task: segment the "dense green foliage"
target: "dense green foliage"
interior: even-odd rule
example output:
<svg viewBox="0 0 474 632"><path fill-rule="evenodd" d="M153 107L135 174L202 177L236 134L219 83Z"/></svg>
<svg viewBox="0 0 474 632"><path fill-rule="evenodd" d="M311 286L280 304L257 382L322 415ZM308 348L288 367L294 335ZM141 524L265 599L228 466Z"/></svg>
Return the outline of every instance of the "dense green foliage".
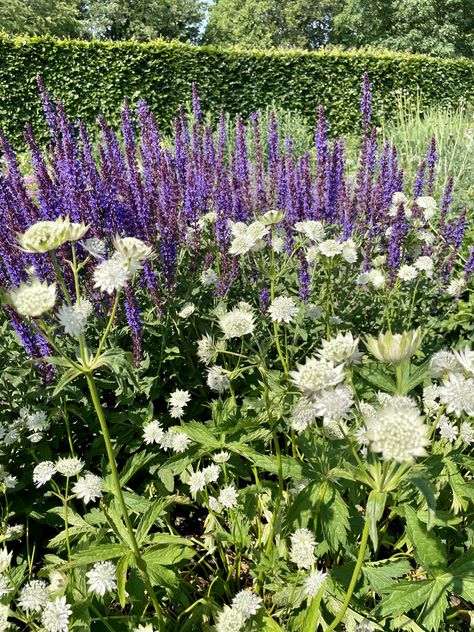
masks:
<svg viewBox="0 0 474 632"><path fill-rule="evenodd" d="M158 41L153 43L60 41L50 38L9 38L5 36L0 39L0 115L4 131L16 142L20 142L24 122L29 119L40 136L46 133L34 76L40 72L47 87L62 99L72 116L91 124L100 111L113 121L117 121L120 104L128 97L134 106L141 98L146 99L162 124L168 123L177 111L179 104L190 97L191 83L195 82L203 98L203 109L214 113L224 108L232 114L238 112L246 115L273 102L285 109L298 111L312 123L315 117L316 105L320 103L325 107L333 132L353 133L359 129L358 109L359 83L362 72L368 71L375 86L374 99L380 122L396 110L395 92L401 88L414 95L420 89L423 102L432 103L457 104L460 97L471 94L474 83L474 64L466 60L437 60L424 56L412 56L370 52L331 52L309 53L302 52L222 50L211 47L195 47L183 44Z"/></svg>

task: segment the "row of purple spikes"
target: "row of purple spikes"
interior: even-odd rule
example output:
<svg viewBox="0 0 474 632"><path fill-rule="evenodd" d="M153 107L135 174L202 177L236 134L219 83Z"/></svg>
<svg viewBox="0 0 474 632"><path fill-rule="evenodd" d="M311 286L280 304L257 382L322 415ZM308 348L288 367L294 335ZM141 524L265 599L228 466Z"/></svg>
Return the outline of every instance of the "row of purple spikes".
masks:
<svg viewBox="0 0 474 632"><path fill-rule="evenodd" d="M0 136L5 168L0 177L0 282L2 286L16 285L25 275L24 270L32 265L40 278L54 279L54 271L47 256L24 254L15 248L13 236L37 221L68 215L74 221L91 224L89 235L109 240L116 234L136 236L157 247L160 257L152 266L147 264L142 280L161 310L164 294L172 293L175 285L177 256L190 226L196 229L192 245L195 262L205 258L199 247L198 219L205 213L215 211L215 232L221 259L220 295L225 293L236 276L239 263L227 253L230 239L229 221L250 221L255 215L274 208L286 211L282 226L286 232L287 248L291 249L295 222L307 219L318 219L340 226L344 239L356 234L365 236L364 270L369 268L373 240L377 238L385 241L391 277L396 277L407 228L402 210L393 218L388 213L394 192L403 191L403 173L399 166L396 148L389 142L379 148L376 129L371 125L372 97L370 79L365 73L362 85L361 116L361 147L358 168L354 178L347 173L345 141L342 137L331 142L323 109L319 107L315 138L315 151L297 157L291 138L281 139L275 115L271 115L268 133L268 150L264 153L258 112L251 116L248 126L237 116L234 138L230 139L225 114L221 115L216 134L204 121L197 91L193 85L193 118L189 119L182 107L174 123L173 146L168 149L154 117L144 100L140 102L134 116L127 102L121 112L121 138L103 117L99 117L101 141L95 146L81 122L75 126L69 121L61 103L52 101L38 76L38 83L47 123L51 133L51 146L44 152L38 146L31 126L26 125L25 138L30 151L36 190L31 191L7 140ZM445 244L460 248L465 221L447 221L453 186L449 181L442 205L438 267L447 281L452 268L452 254ZM420 165L413 191L414 196L433 193L437 153L434 138L426 157ZM126 313L137 351L141 326L140 311L132 290L126 292ZM301 295L307 301L309 277L303 254L299 252ZM254 159L249 160L248 135L254 148ZM383 236L390 225L393 233L389 240Z"/></svg>

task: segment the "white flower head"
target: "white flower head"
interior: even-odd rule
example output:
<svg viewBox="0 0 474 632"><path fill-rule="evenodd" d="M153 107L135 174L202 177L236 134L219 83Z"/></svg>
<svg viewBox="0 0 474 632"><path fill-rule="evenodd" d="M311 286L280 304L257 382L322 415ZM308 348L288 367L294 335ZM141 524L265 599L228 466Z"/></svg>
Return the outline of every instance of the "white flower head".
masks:
<svg viewBox="0 0 474 632"><path fill-rule="evenodd" d="M469 445L474 442L474 430L468 421L463 421L460 426L459 436L463 443Z"/></svg>
<svg viewBox="0 0 474 632"><path fill-rule="evenodd" d="M305 364L298 365L296 370L290 372L290 378L297 388L310 398L316 393L328 387L338 385L344 378L344 364L335 365L331 362L326 361L313 356L306 359Z"/></svg>
<svg viewBox="0 0 474 632"><path fill-rule="evenodd" d="M316 596L325 582L327 577L327 573L319 570L317 571L312 571L309 575L304 582L304 592L306 596L311 598Z"/></svg>
<svg viewBox="0 0 474 632"><path fill-rule="evenodd" d="M386 279L384 273L379 269L373 269L368 273L368 281L374 289L379 290L384 288L386 284Z"/></svg>
<svg viewBox="0 0 474 632"><path fill-rule="evenodd" d="M456 360L462 369L470 376L474 376L474 351L469 348L470 347L466 347L460 351L454 351L453 353Z"/></svg>
<svg viewBox="0 0 474 632"><path fill-rule="evenodd" d="M310 569L315 560L314 550L316 543L313 533L309 529L303 528L298 528L290 537L291 546L290 549L290 560L298 566L298 568Z"/></svg>
<svg viewBox="0 0 474 632"><path fill-rule="evenodd" d="M371 336L367 336L366 341L366 345L370 353L381 362L388 363L398 364L411 357L416 353L421 343L422 337L422 330L419 328L412 331L406 331L401 334L393 334L389 332L379 334L378 338Z"/></svg>
<svg viewBox="0 0 474 632"><path fill-rule="evenodd" d="M429 365L430 371L430 376L436 378L444 377L449 374L460 373L462 370L462 366L459 362L458 358L454 355L454 353L448 350L442 350L437 352L431 357Z"/></svg>
<svg viewBox="0 0 474 632"><path fill-rule="evenodd" d="M418 271L416 267L406 264L399 267L398 274L398 278L404 281L410 281L415 279L418 275Z"/></svg>
<svg viewBox="0 0 474 632"><path fill-rule="evenodd" d="M449 295L454 297L458 297L462 294L466 287L466 282L464 278L453 278L450 282L446 290Z"/></svg>
<svg viewBox="0 0 474 632"><path fill-rule="evenodd" d="M53 600L47 602L42 613L41 622L47 632L68 632L69 626L69 619L72 613L72 609L67 602L65 596L60 596Z"/></svg>
<svg viewBox="0 0 474 632"><path fill-rule="evenodd" d="M311 241L317 243L321 242L324 238L325 234L325 229L323 224L319 221L310 220L295 222L294 228L296 231L301 233Z"/></svg>
<svg viewBox="0 0 474 632"><path fill-rule="evenodd" d="M114 591L116 588L116 566L110 561L102 561L94 564L91 570L86 573L88 587L90 591L100 596L104 596L108 592Z"/></svg>
<svg viewBox="0 0 474 632"><path fill-rule="evenodd" d="M44 430L48 427L47 414L43 411L35 411L33 412L28 412L25 417L25 421L27 429L33 432L39 432Z"/></svg>
<svg viewBox="0 0 474 632"><path fill-rule="evenodd" d="M317 416L315 407L312 401L311 401L305 397L301 397L294 406L291 412L291 424L295 431L300 432L306 430L315 420Z"/></svg>
<svg viewBox="0 0 474 632"><path fill-rule="evenodd" d="M82 300L72 305L73 306L63 305L58 309L58 320L67 335L74 337L80 336L85 330L89 318L93 311L93 306L91 302L87 300Z"/></svg>
<svg viewBox="0 0 474 632"><path fill-rule="evenodd" d="M208 370L207 383L210 388L218 393L222 393L229 388L230 382L228 377L223 368L217 365L214 365Z"/></svg>
<svg viewBox="0 0 474 632"><path fill-rule="evenodd" d="M0 575L0 599L5 596L12 592L12 589L9 583L9 582L8 578L4 575Z"/></svg>
<svg viewBox="0 0 474 632"><path fill-rule="evenodd" d="M320 254L319 247L316 245L309 247L306 252L306 259L309 265L310 264L314 264L318 261L320 257Z"/></svg>
<svg viewBox="0 0 474 632"><path fill-rule="evenodd" d="M44 253L55 249L69 240L68 233L69 219L60 217L53 221L39 221L28 228L26 232L22 234L18 234L18 243L21 250L30 253Z"/></svg>
<svg viewBox="0 0 474 632"><path fill-rule="evenodd" d="M201 283L204 287L208 287L213 286L217 287L219 283L219 276L212 268L208 268L202 272L200 278Z"/></svg>
<svg viewBox="0 0 474 632"><path fill-rule="evenodd" d="M231 454L227 451L223 450L213 455L213 458L212 456L214 462L220 464L227 462L230 458Z"/></svg>
<svg viewBox="0 0 474 632"><path fill-rule="evenodd" d="M16 312L20 315L35 318L53 309L56 301L56 283L48 285L46 281L42 283L38 278L35 277L27 283L21 283L19 287L12 288L9 293L9 298Z"/></svg>
<svg viewBox="0 0 474 632"><path fill-rule="evenodd" d="M10 552L6 549L0 549L0 573L2 573L6 571L9 567L11 562L13 552L11 550Z"/></svg>
<svg viewBox="0 0 474 632"><path fill-rule="evenodd" d="M358 255L356 243L351 239L342 242L342 258L348 263L356 263Z"/></svg>
<svg viewBox="0 0 474 632"><path fill-rule="evenodd" d="M441 404L445 404L447 414L454 413L459 418L463 412L470 416L474 416L474 378L467 378L460 374L450 374L443 380L442 384L439 388L440 400Z"/></svg>
<svg viewBox="0 0 474 632"><path fill-rule="evenodd" d="M430 196L418 196L415 201L417 206L422 209L425 220L428 221L432 219L436 215L437 204L436 200Z"/></svg>
<svg viewBox="0 0 474 632"><path fill-rule="evenodd" d="M241 632L246 620L242 613L239 611L226 605L219 615L217 623L215 628L217 632Z"/></svg>
<svg viewBox="0 0 474 632"><path fill-rule="evenodd" d="M231 604L233 609L241 613L246 621L251 617L257 614L258 610L262 607L262 600L255 592L248 590L242 590L234 596Z"/></svg>
<svg viewBox="0 0 474 632"><path fill-rule="evenodd" d="M100 263L95 269L93 277L94 281L94 287L99 289L101 291L110 294L125 287L131 279L131 273L129 269L125 264L123 259L113 256L113 257Z"/></svg>
<svg viewBox="0 0 474 632"><path fill-rule="evenodd" d="M339 385L334 388L327 389L320 391L314 398L313 403L316 416L324 418L325 422L332 421L338 421L349 417L353 403L353 393L351 389L344 385Z"/></svg>
<svg viewBox="0 0 474 632"><path fill-rule="evenodd" d="M96 258L103 258L106 253L106 246L104 241L100 239L96 238L89 238L82 242L81 243L82 247L91 255Z"/></svg>
<svg viewBox="0 0 474 632"><path fill-rule="evenodd" d="M329 239L324 241L319 244L319 250L320 254L328 258L331 258L341 254L343 249L343 244L333 239Z"/></svg>
<svg viewBox="0 0 474 632"><path fill-rule="evenodd" d="M171 449L177 453L182 453L186 451L190 444L191 440L185 433L178 430L171 429L168 433L170 440Z"/></svg>
<svg viewBox="0 0 474 632"><path fill-rule="evenodd" d="M441 439L453 443L456 439L458 435L458 428L443 414L438 421L438 431Z"/></svg>
<svg viewBox="0 0 474 632"><path fill-rule="evenodd" d="M190 493L194 495L198 492L204 489L207 483L205 475L203 471L196 471L190 475L187 485L190 487Z"/></svg>
<svg viewBox="0 0 474 632"><path fill-rule="evenodd" d="M226 339L235 338L239 338L252 333L255 328L255 320L251 309L236 307L230 311L219 315L218 320L218 324Z"/></svg>
<svg viewBox="0 0 474 632"><path fill-rule="evenodd" d="M77 498L83 500L85 505L102 497L103 482L100 477L90 473L86 473L85 475L79 478L72 488L73 493L76 494Z"/></svg>
<svg viewBox="0 0 474 632"><path fill-rule="evenodd" d="M214 339L209 334L205 334L197 343L197 355L199 359L203 364L208 365L211 363L216 354L216 345Z"/></svg>
<svg viewBox="0 0 474 632"><path fill-rule="evenodd" d="M53 462L49 461L45 461L40 463L34 468L33 473L33 480L36 486L36 487L40 487L50 480L55 475L57 471L55 466Z"/></svg>
<svg viewBox="0 0 474 632"><path fill-rule="evenodd" d="M205 478L206 484L216 482L220 475L220 468L218 464L214 463L204 468L202 472Z"/></svg>
<svg viewBox="0 0 474 632"><path fill-rule="evenodd" d="M280 223L285 217L285 212L280 210L269 210L262 215L259 219L260 222L265 225L272 225Z"/></svg>
<svg viewBox="0 0 474 632"><path fill-rule="evenodd" d="M428 415L433 413L438 409L440 405L438 401L440 393L439 391L439 387L435 385L429 385L423 389L423 404L424 410Z"/></svg>
<svg viewBox="0 0 474 632"><path fill-rule="evenodd" d="M56 461L55 466L57 471L64 476L69 477L78 475L82 470L85 465L83 461L76 457L67 457L63 458L60 458Z"/></svg>
<svg viewBox="0 0 474 632"><path fill-rule="evenodd" d="M161 424L158 420L153 420L144 426L143 431L144 442L147 444L157 443L158 444L162 441L164 433L163 428Z"/></svg>
<svg viewBox="0 0 474 632"><path fill-rule="evenodd" d="M269 308L268 309L268 313L270 314L272 321L280 323L282 322L289 323L291 322L298 311L298 309L293 299L289 297L282 296L274 299Z"/></svg>
<svg viewBox="0 0 474 632"><path fill-rule="evenodd" d="M432 258L428 256L419 256L414 263L414 267L418 270L425 273L428 278L432 278L433 274L434 263Z"/></svg>
<svg viewBox="0 0 474 632"><path fill-rule="evenodd" d="M118 252L125 258L139 261L143 260L152 259L154 256L153 248L149 246L139 239L134 237L127 237L121 238L116 236L114 240L114 246L117 252Z"/></svg>
<svg viewBox="0 0 474 632"><path fill-rule="evenodd" d="M170 396L168 402L170 406L170 416L174 418L179 418L183 415L185 407L191 398L189 391L180 389L176 389Z"/></svg>
<svg viewBox="0 0 474 632"><path fill-rule="evenodd" d="M313 320L318 320L321 318L322 314L322 307L319 305L311 304L307 304L306 307L306 317Z"/></svg>
<svg viewBox="0 0 474 632"><path fill-rule="evenodd" d="M18 600L18 604L26 613L33 612L40 613L48 602L48 591L46 582L41 580L31 580L21 588Z"/></svg>
<svg viewBox="0 0 474 632"><path fill-rule="evenodd" d="M190 302L187 302L178 313L178 316L182 319L187 319L195 312L196 308L195 304Z"/></svg>
<svg viewBox="0 0 474 632"><path fill-rule="evenodd" d="M233 508L237 506L238 500L237 489L233 486L228 486L223 488L222 488L218 497L218 501L222 507L227 508Z"/></svg>
<svg viewBox="0 0 474 632"><path fill-rule="evenodd" d="M381 453L383 460L395 461L400 463L407 462L413 462L417 457L426 455L425 447L429 444L428 430L415 402L406 397L399 396L392 398L390 402L378 409L376 417L365 417L366 433L372 452Z"/></svg>
<svg viewBox="0 0 474 632"><path fill-rule="evenodd" d="M358 364L362 356L362 353L358 351L359 338L353 338L351 331L344 334L342 333L337 334L333 339L322 341L322 349L320 353L321 358L327 361L337 364L344 362L348 364Z"/></svg>

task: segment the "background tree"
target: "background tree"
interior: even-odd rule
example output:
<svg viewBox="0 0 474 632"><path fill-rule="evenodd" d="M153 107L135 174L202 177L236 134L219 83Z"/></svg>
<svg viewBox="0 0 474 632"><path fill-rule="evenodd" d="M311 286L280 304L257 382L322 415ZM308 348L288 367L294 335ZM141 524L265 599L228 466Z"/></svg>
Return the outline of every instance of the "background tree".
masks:
<svg viewBox="0 0 474 632"><path fill-rule="evenodd" d="M12 34L47 35L53 35L59 37L79 37L85 35L84 25L81 18L82 3L78 0L0 0L0 29Z"/></svg>

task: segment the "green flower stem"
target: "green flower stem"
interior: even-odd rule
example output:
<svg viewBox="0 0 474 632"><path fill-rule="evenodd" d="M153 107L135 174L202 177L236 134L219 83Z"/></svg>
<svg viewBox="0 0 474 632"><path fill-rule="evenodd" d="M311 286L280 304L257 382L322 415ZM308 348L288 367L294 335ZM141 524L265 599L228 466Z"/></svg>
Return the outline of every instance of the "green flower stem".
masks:
<svg viewBox="0 0 474 632"><path fill-rule="evenodd" d="M278 514L282 499L283 493L283 477L282 456L278 440L278 435L274 429L272 433L277 458L278 476L278 493L273 512L269 535L265 552L269 556L273 544L273 540L275 533L276 522L278 518Z"/></svg>
<svg viewBox="0 0 474 632"><path fill-rule="evenodd" d="M85 375L96 414L99 420L111 471L115 495L120 504L136 563L139 570L142 575L145 585L150 597L158 619L162 622L161 608L153 589L148 572L146 564L142 557L128 512L122 491L111 440L107 424L96 387L93 376L91 372L86 372ZM119 303L116 298L115 304Z"/></svg>
<svg viewBox="0 0 474 632"><path fill-rule="evenodd" d="M72 305L72 301L65 283L63 274L61 269L55 252L50 250L50 257L57 276L58 281L61 288L64 294L65 299L69 305Z"/></svg>
<svg viewBox="0 0 474 632"><path fill-rule="evenodd" d="M341 622L343 619L352 597L363 563L369 535L369 521L366 519L362 534L358 557L356 563L346 595L339 613L326 630L326 632L333 632Z"/></svg>
<svg viewBox="0 0 474 632"><path fill-rule="evenodd" d="M98 359L114 321L117 312L120 294L120 292L117 292L114 301L111 313L105 330L99 343L99 344L94 360L94 364Z"/></svg>
<svg viewBox="0 0 474 632"><path fill-rule="evenodd" d="M273 323L273 327L275 343L280 360L285 374L289 373L288 372L288 367L284 356L282 350L279 338L278 328L278 324L275 320ZM275 271L275 253L273 247L271 247L270 264L270 293L271 301L273 302L275 298L275 282L276 278ZM273 227L271 233L271 237L273 240Z"/></svg>
<svg viewBox="0 0 474 632"><path fill-rule="evenodd" d="M63 499L64 513L65 532L66 538L66 545L68 557L68 562L70 565L72 556L69 537L68 511L69 482L69 476L67 476L66 481L65 494Z"/></svg>

